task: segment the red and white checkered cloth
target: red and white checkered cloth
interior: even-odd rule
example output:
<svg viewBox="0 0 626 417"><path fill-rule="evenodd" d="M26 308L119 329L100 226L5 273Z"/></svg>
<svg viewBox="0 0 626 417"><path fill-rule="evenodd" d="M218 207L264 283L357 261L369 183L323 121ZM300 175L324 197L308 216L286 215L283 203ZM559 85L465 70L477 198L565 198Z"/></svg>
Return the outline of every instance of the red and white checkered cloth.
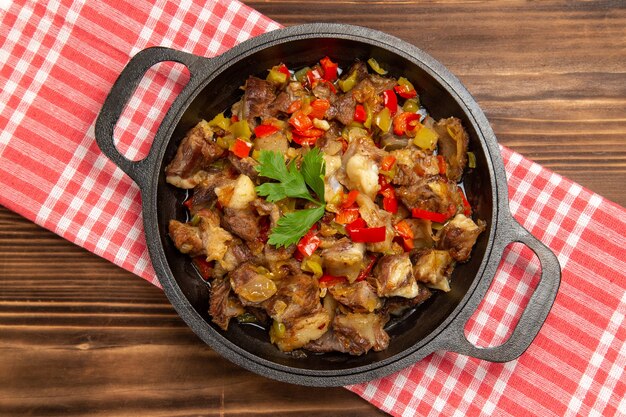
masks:
<svg viewBox="0 0 626 417"><path fill-rule="evenodd" d="M214 56L248 38L280 26L239 2L227 1L54 1L38 3L18 0L1 12L0 82L0 203L41 225L157 285L142 233L139 189L99 151L94 138L94 121L113 82L132 55L151 45L162 45L205 56ZM531 347L517 360L500 365L446 352L436 353L397 374L365 384L347 387L382 409L395 415L568 415L626 415L626 328L623 324L626 313L626 210L509 150L502 147L509 182L510 204L514 216L557 254L564 272L555 305ZM466 328L469 339L482 347L501 343L518 316L538 275L539 265L530 249L515 243L506 251L491 290ZM145 155L159 121L186 78L180 67L161 64L147 74L116 128L120 148L129 158L138 159Z"/></svg>

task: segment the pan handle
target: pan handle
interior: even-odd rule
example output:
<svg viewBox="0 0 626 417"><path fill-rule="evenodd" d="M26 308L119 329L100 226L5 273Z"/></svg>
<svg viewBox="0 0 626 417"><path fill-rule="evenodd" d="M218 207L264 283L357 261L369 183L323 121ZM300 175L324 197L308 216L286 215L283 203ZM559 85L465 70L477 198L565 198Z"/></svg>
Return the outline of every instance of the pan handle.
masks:
<svg viewBox="0 0 626 417"><path fill-rule="evenodd" d="M114 129L126 105L146 72L155 64L166 61L172 61L180 63L186 66L190 73L190 80L178 97L184 96L185 90L192 84L193 72L193 65L200 57L187 53L164 47L150 47L139 52L130 60L113 85L96 120L95 133L97 143L102 152L138 184L145 176L143 171L148 167L154 145L147 157L138 161L129 160L120 153L114 143Z"/></svg>
<svg viewBox="0 0 626 417"><path fill-rule="evenodd" d="M465 325L473 313L471 309L462 317L458 317L457 323L445 337L445 349L458 353L494 362L507 362L516 359L529 347L541 328L555 300L560 283L561 271L558 260L553 252L511 217L511 225L512 231L510 241L503 248L509 243L522 242L535 252L541 264L541 275L540 280L509 339L499 346L482 348L476 346L467 340L464 334Z"/></svg>

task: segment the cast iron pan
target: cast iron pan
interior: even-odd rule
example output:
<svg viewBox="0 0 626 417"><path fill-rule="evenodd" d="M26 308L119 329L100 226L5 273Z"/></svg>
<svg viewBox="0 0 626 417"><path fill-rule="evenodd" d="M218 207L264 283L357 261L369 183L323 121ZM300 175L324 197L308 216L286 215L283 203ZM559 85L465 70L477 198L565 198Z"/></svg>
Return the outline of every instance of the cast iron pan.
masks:
<svg viewBox="0 0 626 417"><path fill-rule="evenodd" d="M554 301L560 281L560 267L555 255L514 220L509 211L506 177L496 139L484 114L462 84L438 62L419 49L387 34L365 28L338 24L308 24L274 31L245 42L216 58L206 58L162 47L148 48L134 56L119 76L104 104L96 123L96 140L103 152L138 184L141 190L145 233L152 262L167 296L180 315L196 334L212 348L231 361L259 374L291 383L318 386L335 386L358 383L384 376L408 366L437 350L447 350L495 362L511 361L523 353L539 331ZM235 102L241 95L239 88L251 74L265 77L267 69L281 62L292 68L299 68L317 61L326 55L347 68L355 59L365 60L372 57L383 63L393 77L405 76L415 85L425 106L435 118L455 116L461 119L470 136L470 148L476 155L477 167L466 174L464 181L468 197L478 217L487 221L487 229L479 238L469 262L455 268L450 293L438 293L404 319L390 325L391 344L387 350L354 357L344 354L309 354L304 358L282 353L268 341L267 332L253 327L233 324L226 333L212 323L207 312L209 291L191 265L189 258L178 252L167 235L169 219L185 219L182 203L185 196L181 191L165 183L164 168L172 158L184 133L203 118L209 119ZM490 286L505 247L512 242L522 242L537 254L542 268L540 281L510 338L499 347L477 348L464 337L464 326ZM184 64L190 72L190 79L163 119L147 157L139 161L129 161L117 151L113 138L114 128L124 108L144 74L151 66L162 61L173 61Z"/></svg>

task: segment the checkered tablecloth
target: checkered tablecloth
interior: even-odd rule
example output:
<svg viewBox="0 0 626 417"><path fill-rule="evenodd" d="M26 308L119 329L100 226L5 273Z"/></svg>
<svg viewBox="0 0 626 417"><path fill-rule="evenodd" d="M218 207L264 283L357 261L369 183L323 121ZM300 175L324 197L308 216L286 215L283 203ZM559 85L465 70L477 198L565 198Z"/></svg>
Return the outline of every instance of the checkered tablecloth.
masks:
<svg viewBox="0 0 626 417"><path fill-rule="evenodd" d="M252 36L278 28L278 24L235 1L63 1L33 2L21 0L9 4L2 2L0 49L0 203L71 241L158 285L148 256L142 230L140 195L137 186L100 152L94 140L94 121L111 86L131 56L150 45L162 45L204 56L213 56ZM394 415L473 415L488 414L519 416L626 415L626 327L623 320L626 313L626 210L509 150L502 148L509 184L511 209L516 219L556 253L563 269L562 283L554 307L533 344L518 360L499 365L447 352L436 353L397 374L365 384L347 387L373 404ZM539 265L531 250L518 243L508 247L491 289L466 328L469 339L481 347L500 344L519 315L538 276ZM182 68L164 63L149 71L115 129L121 152L135 160L146 154L161 117L187 78Z"/></svg>

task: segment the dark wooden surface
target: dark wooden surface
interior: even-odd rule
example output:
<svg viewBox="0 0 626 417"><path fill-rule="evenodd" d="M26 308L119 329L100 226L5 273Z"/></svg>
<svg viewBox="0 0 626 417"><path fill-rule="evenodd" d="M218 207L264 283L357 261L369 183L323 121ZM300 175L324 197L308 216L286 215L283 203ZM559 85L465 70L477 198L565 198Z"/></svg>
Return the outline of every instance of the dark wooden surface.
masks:
<svg viewBox="0 0 626 417"><path fill-rule="evenodd" d="M228 363L202 344L180 320L159 289L0 207L0 415L212 415L375 416L383 413L343 388L322 389L302 388L264 379ZM319 21L345 22L380 29L415 44L437 58L462 80L487 114L501 143L624 206L626 201L626 3L619 1L568 2L541 1L343 2L249 1L245 3L285 25Z"/></svg>

